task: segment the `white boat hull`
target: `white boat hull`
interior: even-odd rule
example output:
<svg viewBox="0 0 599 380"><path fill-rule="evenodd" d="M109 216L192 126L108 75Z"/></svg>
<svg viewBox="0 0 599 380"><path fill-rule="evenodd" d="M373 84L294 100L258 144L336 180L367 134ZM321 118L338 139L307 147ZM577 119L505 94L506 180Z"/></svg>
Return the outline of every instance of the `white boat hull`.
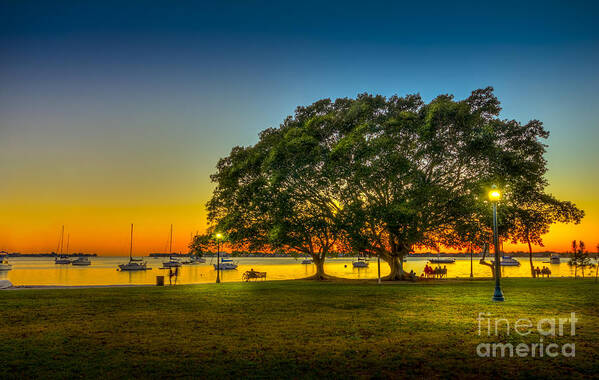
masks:
<svg viewBox="0 0 599 380"><path fill-rule="evenodd" d="M509 256L505 256L501 258L500 262L500 266L519 266L521 265L519 261L516 260ZM494 259L493 261L492 259L492 263L495 263Z"/></svg>
<svg viewBox="0 0 599 380"><path fill-rule="evenodd" d="M10 264L0 264L0 271L8 271L12 270L12 265Z"/></svg>
<svg viewBox="0 0 599 380"><path fill-rule="evenodd" d="M215 270L233 270L237 269L238 264L223 263L219 265L217 264L213 264Z"/></svg>
<svg viewBox="0 0 599 380"><path fill-rule="evenodd" d="M195 259L188 261L186 261L181 264L185 265L196 265L206 263L206 260L202 258L197 258L199 259Z"/></svg>
<svg viewBox="0 0 599 380"><path fill-rule="evenodd" d="M181 265L183 264L179 262L175 263L167 262L165 263L163 263L163 268L175 268L183 266Z"/></svg>
<svg viewBox="0 0 599 380"><path fill-rule="evenodd" d="M142 271L149 270L152 269L148 267L144 264L140 265L141 264L132 263L134 264L129 263L131 264L123 264L119 265L119 270L122 271Z"/></svg>
<svg viewBox="0 0 599 380"><path fill-rule="evenodd" d="M352 264L354 268L364 268L369 266L369 264L364 262L353 262Z"/></svg>
<svg viewBox="0 0 599 380"><path fill-rule="evenodd" d="M451 264L455 263L455 259L451 258L446 259L440 258L438 259L430 259L429 262L435 264Z"/></svg>

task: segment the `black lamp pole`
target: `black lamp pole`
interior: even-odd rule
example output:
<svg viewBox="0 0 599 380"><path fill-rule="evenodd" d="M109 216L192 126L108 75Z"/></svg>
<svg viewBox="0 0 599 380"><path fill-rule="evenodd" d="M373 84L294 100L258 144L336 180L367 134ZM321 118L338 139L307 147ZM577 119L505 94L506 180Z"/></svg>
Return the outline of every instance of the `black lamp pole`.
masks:
<svg viewBox="0 0 599 380"><path fill-rule="evenodd" d="M216 283L220 283L221 282L220 279L220 240L217 236L217 272Z"/></svg>
<svg viewBox="0 0 599 380"><path fill-rule="evenodd" d="M493 297L493 301L504 301L504 297L501 289L500 280L500 274L501 276L500 267L499 242L498 234L497 221L497 201L493 200L493 229L495 252L495 260L494 264L495 276L495 289Z"/></svg>

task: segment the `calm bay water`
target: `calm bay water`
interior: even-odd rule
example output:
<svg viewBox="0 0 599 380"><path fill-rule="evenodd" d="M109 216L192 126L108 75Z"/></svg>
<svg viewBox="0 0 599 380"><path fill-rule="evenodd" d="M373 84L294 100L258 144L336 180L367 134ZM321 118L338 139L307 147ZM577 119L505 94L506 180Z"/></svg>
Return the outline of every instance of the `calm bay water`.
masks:
<svg viewBox="0 0 599 380"><path fill-rule="evenodd" d="M166 275L165 280L168 284L167 270L161 270L163 258L145 258L151 270L143 272L120 272L116 270L117 266L128 261L128 257L97 257L91 259L92 265L87 267L79 267L68 265L58 265L50 258L12 258L8 260L13 266L12 271L0 272L0 279L8 279L15 285L115 285L138 284L154 284L157 275ZM221 279L225 282L234 282L241 281L241 277L244 272L251 269L267 273L267 280L280 280L304 278L315 273L315 266L301 264L301 259L287 258L232 258L240 264L237 270L221 271ZM328 274L335 276L356 279L373 279L377 277L377 260L371 260L368 268L352 268L352 258L327 259L325 269ZM216 274L209 257L206 264L181 267L177 284L211 283L215 281ZM470 258L459 257L454 264L446 264L449 278L464 278L470 276ZM544 263L548 259L533 259L534 266L549 266L554 277L566 277L574 275L574 268L566 264L567 259L563 259L561 264ZM507 277L530 277L528 258L515 258L522 263L517 267L502 267L502 276ZM413 270L420 275L428 260L420 258L408 258L404 268L408 271ZM475 257L473 267L475 277L491 277L490 269L479 264ZM381 261L381 275L386 275L389 271L386 263ZM587 269L586 275L594 275L594 270Z"/></svg>

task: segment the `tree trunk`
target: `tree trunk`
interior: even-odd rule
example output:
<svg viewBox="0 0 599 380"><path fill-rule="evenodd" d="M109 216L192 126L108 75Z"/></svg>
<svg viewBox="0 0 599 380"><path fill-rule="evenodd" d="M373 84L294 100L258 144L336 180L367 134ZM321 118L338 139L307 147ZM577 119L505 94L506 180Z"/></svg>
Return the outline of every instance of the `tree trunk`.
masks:
<svg viewBox="0 0 599 380"><path fill-rule="evenodd" d="M311 256L316 267L316 272L317 273L312 276L308 277L308 279L317 280L324 280L328 277L325 273L324 269L325 255L316 253L311 255Z"/></svg>
<svg viewBox="0 0 599 380"><path fill-rule="evenodd" d="M494 280L495 276L495 271L494 264L489 262L487 262L483 259L481 259L479 263L482 265L488 266L490 269L492 273L492 277Z"/></svg>
<svg viewBox="0 0 599 380"><path fill-rule="evenodd" d="M532 249L531 244L529 239L527 239L527 241L529 249L529 255L531 274L534 279L536 277L536 273L534 267L532 257Z"/></svg>
<svg viewBox="0 0 599 380"><path fill-rule="evenodd" d="M324 259L321 260L319 257L316 261L315 259L316 269L317 269L316 278L320 280L325 278L324 263Z"/></svg>
<svg viewBox="0 0 599 380"><path fill-rule="evenodd" d="M482 256L479 262L482 265L488 266L491 270L493 280L495 277L495 273L494 264L486 261L486 256L488 249L489 245L485 245Z"/></svg>
<svg viewBox="0 0 599 380"><path fill-rule="evenodd" d="M403 268L403 261L399 255L390 256L383 258L389 265L390 269L390 273L386 276L381 279L392 281L402 280L406 278L406 274Z"/></svg>

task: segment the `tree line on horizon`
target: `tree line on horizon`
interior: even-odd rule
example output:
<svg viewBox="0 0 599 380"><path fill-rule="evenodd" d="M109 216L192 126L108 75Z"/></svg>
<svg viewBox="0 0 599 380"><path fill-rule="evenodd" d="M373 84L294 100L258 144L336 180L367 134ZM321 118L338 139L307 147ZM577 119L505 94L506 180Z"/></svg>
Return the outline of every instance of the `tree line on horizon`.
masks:
<svg viewBox="0 0 599 380"><path fill-rule="evenodd" d="M324 262L329 252L340 251L379 257L390 265L389 280L404 279L403 260L408 253L424 249L438 251L442 248L476 250L492 245L492 210L487 195L493 184L503 193L498 208L498 231L501 240L528 244L532 277L532 245L543 245L542 237L553 223L579 223L585 214L571 202L560 200L546 192L546 146L543 141L549 134L538 119L524 123L499 118L500 104L491 87L474 91L465 99L456 101L452 95L440 95L426 104L418 94L403 97L360 94L356 98L322 99L308 106L301 106L277 128L267 128L259 134L259 140L254 146L234 147L228 156L219 160L216 173L210 177L216 186L207 206L210 229L206 235L196 236L192 245L212 244L211 230L224 234L229 245L249 250L284 250L311 257L316 265L316 279L325 279Z"/></svg>

